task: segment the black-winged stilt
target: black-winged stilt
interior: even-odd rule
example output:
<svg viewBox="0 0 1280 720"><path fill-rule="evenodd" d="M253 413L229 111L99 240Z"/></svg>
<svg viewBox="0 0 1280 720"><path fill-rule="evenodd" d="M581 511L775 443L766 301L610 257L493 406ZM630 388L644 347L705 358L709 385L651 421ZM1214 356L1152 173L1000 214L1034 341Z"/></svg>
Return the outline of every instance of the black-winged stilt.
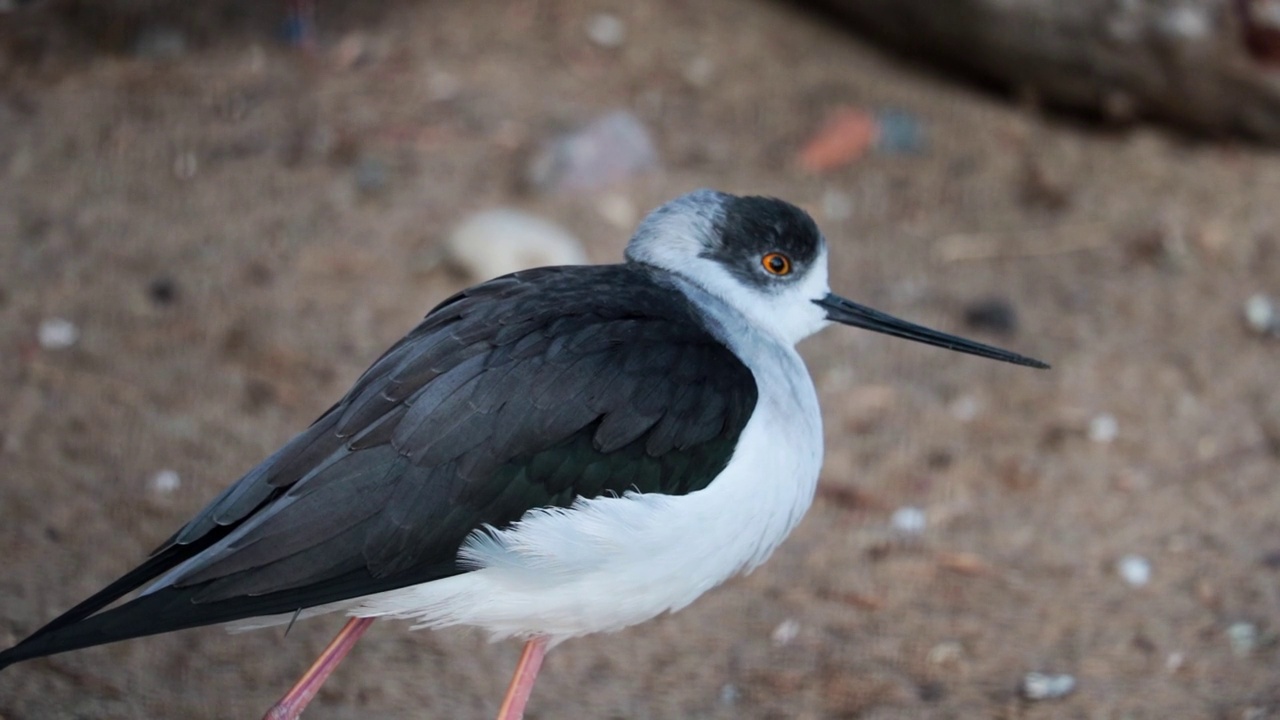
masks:
<svg viewBox="0 0 1280 720"><path fill-rule="evenodd" d="M1035 368L1048 366L1033 359L914 325L836 296L828 290L827 245L810 216L784 201L701 190L678 198L646 217L628 246L624 265L541 268L488 281L446 300L369 368L348 393L306 430L230 486L135 569L0 655L0 665L129 638L218 623L274 625L325 612L342 612L352 618L299 683L267 715L294 719L375 617L404 618L426 627L468 626L527 641L499 718L520 718L546 649L574 636L623 628L685 606L724 580L762 564L811 504L823 456L821 418L813 383L794 345L834 322ZM107 607L144 584L143 594L114 608Z"/></svg>

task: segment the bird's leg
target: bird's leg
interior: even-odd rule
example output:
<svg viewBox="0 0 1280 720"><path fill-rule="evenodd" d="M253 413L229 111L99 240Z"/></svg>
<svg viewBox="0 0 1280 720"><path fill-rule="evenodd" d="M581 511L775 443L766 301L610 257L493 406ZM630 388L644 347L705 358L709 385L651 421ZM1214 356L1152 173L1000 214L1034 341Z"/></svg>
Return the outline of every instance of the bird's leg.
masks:
<svg viewBox="0 0 1280 720"><path fill-rule="evenodd" d="M320 687L372 623L374 618L352 618L347 622L314 663L298 681L264 716L264 720L295 720L319 691Z"/></svg>
<svg viewBox="0 0 1280 720"><path fill-rule="evenodd" d="M537 676L547 650L547 637L534 637L526 642L518 664L498 714L497 720L521 720Z"/></svg>

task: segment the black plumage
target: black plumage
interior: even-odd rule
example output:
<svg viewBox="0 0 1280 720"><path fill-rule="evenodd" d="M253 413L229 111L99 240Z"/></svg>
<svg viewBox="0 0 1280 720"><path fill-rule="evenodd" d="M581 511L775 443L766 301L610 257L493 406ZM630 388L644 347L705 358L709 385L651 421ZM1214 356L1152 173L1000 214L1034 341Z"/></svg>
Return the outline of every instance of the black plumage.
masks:
<svg viewBox="0 0 1280 720"><path fill-rule="evenodd" d="M696 308L664 276L635 262L627 265L539 269L492 280L444 301L366 371L345 396L312 425L218 496L139 567L0 655L0 668L20 660L133 637L305 608L464 573L456 554L468 534L486 524L502 528L536 507L567 507L576 499L629 492L684 494L703 488L725 467L757 400L753 374L703 323ZM165 586L110 610L107 606L167 573Z"/></svg>

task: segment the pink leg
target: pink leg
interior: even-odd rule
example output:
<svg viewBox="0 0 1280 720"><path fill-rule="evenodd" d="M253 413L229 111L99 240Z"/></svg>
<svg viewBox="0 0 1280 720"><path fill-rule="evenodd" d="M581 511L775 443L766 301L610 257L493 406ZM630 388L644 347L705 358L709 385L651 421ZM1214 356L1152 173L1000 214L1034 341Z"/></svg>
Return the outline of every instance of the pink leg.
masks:
<svg viewBox="0 0 1280 720"><path fill-rule="evenodd" d="M321 686L372 623L375 618L351 618L330 643L315 662L298 681L264 716L264 720L296 720L318 692Z"/></svg>
<svg viewBox="0 0 1280 720"><path fill-rule="evenodd" d="M547 649L547 639L543 637L535 637L526 642L518 664L498 714L497 720L521 720Z"/></svg>

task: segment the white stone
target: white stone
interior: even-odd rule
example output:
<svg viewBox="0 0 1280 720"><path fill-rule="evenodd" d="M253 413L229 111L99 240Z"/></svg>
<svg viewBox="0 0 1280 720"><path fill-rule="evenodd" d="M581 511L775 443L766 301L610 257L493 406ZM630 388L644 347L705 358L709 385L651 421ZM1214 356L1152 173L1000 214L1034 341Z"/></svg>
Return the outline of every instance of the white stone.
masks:
<svg viewBox="0 0 1280 720"><path fill-rule="evenodd" d="M181 485L181 479L179 475L176 471L166 469L158 472L149 480L148 485L149 489L157 494L164 495L171 494L179 489Z"/></svg>
<svg viewBox="0 0 1280 720"><path fill-rule="evenodd" d="M1088 428L1088 437L1093 441L1099 443L1109 443L1115 440L1118 435L1118 421L1113 415L1103 413L1095 417L1090 420Z"/></svg>
<svg viewBox="0 0 1280 720"><path fill-rule="evenodd" d="M40 345L43 349L56 350L65 349L72 346L78 341L80 332L77 326L70 321L62 318L49 318L42 321L38 327L37 338Z"/></svg>
<svg viewBox="0 0 1280 720"><path fill-rule="evenodd" d="M1031 672L1024 676L1021 685L1022 696L1029 700L1034 701L1058 699L1070 694L1075 688L1077 682L1073 676L1066 674L1057 675L1035 672Z"/></svg>
<svg viewBox="0 0 1280 720"><path fill-rule="evenodd" d="M927 659L930 664L942 666L954 665L958 663L963 659L964 653L963 647L960 643L952 641L947 641L938 644L932 647L927 654Z"/></svg>
<svg viewBox="0 0 1280 720"><path fill-rule="evenodd" d="M790 643L799 635L800 629L800 623L794 619L788 618L780 623L774 630L771 635L771 639L774 645L779 647L784 646Z"/></svg>
<svg viewBox="0 0 1280 720"><path fill-rule="evenodd" d="M952 416L957 420L961 422L969 422L975 419L981 411L981 402L973 395L966 394L958 397L949 405L949 410Z"/></svg>
<svg viewBox="0 0 1280 720"><path fill-rule="evenodd" d="M899 532L910 535L916 535L922 533L927 525L927 517L925 512L920 508L909 506L897 508L892 514L890 522L892 527Z"/></svg>
<svg viewBox="0 0 1280 720"><path fill-rule="evenodd" d="M1258 643L1258 633L1257 628L1254 624L1247 622L1236 622L1229 626L1226 632L1233 652L1238 657L1245 657L1253 653Z"/></svg>
<svg viewBox="0 0 1280 720"><path fill-rule="evenodd" d="M474 279L483 280L535 267L587 264L587 257L579 240L562 227L540 217L515 209L499 208L481 212L468 217L453 230L446 241L444 250L448 262Z"/></svg>
<svg viewBox="0 0 1280 720"><path fill-rule="evenodd" d="M626 27L624 22L616 16L608 13L599 13L592 16L588 21L585 29L587 37L595 44L606 48L616 48L621 46L626 38Z"/></svg>
<svg viewBox="0 0 1280 720"><path fill-rule="evenodd" d="M1256 333L1262 334L1275 331L1280 323L1277 319L1275 306L1272 300L1264 294L1259 293L1252 296L1246 301L1244 308L1244 317L1249 328Z"/></svg>
<svg viewBox="0 0 1280 720"><path fill-rule="evenodd" d="M1123 580L1131 586L1140 587L1147 585L1150 581L1152 570L1150 562L1142 556L1131 554L1122 557L1117 563L1117 571Z"/></svg>
<svg viewBox="0 0 1280 720"><path fill-rule="evenodd" d="M634 227L638 219L638 212L634 203L625 195L618 193L608 193L597 202L597 209L600 215L613 226L623 229L629 229Z"/></svg>

